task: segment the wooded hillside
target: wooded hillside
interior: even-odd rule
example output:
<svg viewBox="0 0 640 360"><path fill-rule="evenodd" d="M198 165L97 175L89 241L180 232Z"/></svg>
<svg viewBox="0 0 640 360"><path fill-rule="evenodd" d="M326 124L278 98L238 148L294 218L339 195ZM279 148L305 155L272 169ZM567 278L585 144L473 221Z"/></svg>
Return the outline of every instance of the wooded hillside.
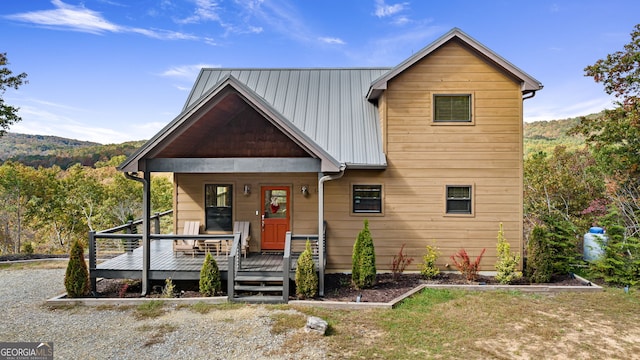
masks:
<svg viewBox="0 0 640 360"><path fill-rule="evenodd" d="M580 123L580 117L573 118L534 122L528 123L524 123L524 149L525 157L529 154L542 151L550 154L557 145L562 145L571 150L576 150L584 147L585 143L585 137L579 134L569 135L570 130ZM591 114L585 117L591 119L602 116L602 112L597 114Z"/></svg>
<svg viewBox="0 0 640 360"><path fill-rule="evenodd" d="M65 170L74 164L79 163L84 166L94 166L97 161L107 161L115 156L122 155L128 156L142 145L145 141L124 142L126 143L104 145L97 143L53 136L20 134L16 133L8 133L0 138L0 163L7 161L12 161L36 168L40 166L49 167L56 165Z"/></svg>

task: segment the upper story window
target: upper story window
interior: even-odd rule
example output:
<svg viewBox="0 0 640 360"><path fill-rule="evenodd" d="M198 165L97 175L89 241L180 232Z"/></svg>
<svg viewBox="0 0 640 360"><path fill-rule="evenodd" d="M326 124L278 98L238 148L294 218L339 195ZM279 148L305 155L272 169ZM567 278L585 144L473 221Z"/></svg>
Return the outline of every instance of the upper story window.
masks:
<svg viewBox="0 0 640 360"><path fill-rule="evenodd" d="M232 217L233 209L233 186L229 184L205 184L205 211L206 213L205 230L212 231L232 231L233 229Z"/></svg>
<svg viewBox="0 0 640 360"><path fill-rule="evenodd" d="M446 214L472 214L472 186L454 186L448 185L446 188Z"/></svg>
<svg viewBox="0 0 640 360"><path fill-rule="evenodd" d="M435 94L433 99L434 109L434 122L445 123L449 122L464 123L468 123L472 122L471 94Z"/></svg>
<svg viewBox="0 0 640 360"><path fill-rule="evenodd" d="M382 213L382 185L353 185L352 201L353 205L353 213Z"/></svg>

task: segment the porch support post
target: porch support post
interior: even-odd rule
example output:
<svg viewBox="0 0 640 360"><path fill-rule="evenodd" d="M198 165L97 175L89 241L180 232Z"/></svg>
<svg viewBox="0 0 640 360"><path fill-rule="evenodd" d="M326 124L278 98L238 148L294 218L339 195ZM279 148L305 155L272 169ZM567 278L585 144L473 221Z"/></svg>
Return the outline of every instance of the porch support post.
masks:
<svg viewBox="0 0 640 360"><path fill-rule="evenodd" d="M142 205L143 209L142 222L142 253L143 251L142 260L142 287L141 296L146 296L148 292L149 288L150 258L150 217L151 213L150 192L150 171L144 171L142 179L134 173L125 172L124 176L129 179L143 183L143 194Z"/></svg>
<svg viewBox="0 0 640 360"><path fill-rule="evenodd" d="M150 226L151 206L150 197L151 199L150 188L151 184L149 171L145 171L143 174L143 197L142 201L143 209L143 218L142 222L143 230L142 238L143 244L143 259L142 282L142 292L141 296L146 296L149 292L150 257Z"/></svg>
<svg viewBox="0 0 640 360"><path fill-rule="evenodd" d="M340 173L333 175L327 175L323 176L323 173L318 173L318 232L319 276L319 287L318 292L319 296L324 296L324 278L326 257L325 250L324 225L324 182L331 180L335 180L341 178L344 174L345 167L341 165Z"/></svg>

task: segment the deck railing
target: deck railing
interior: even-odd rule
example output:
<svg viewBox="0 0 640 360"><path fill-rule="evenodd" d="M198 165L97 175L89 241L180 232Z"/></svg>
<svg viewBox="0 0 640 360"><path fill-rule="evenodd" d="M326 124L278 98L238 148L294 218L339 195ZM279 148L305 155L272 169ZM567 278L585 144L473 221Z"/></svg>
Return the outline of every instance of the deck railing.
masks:
<svg viewBox="0 0 640 360"><path fill-rule="evenodd" d="M235 277L241 267L241 263L242 259L241 254L241 233L233 233L233 240L229 254L228 260L227 287L227 295L231 300L234 295L234 287Z"/></svg>
<svg viewBox="0 0 640 360"><path fill-rule="evenodd" d="M89 231L89 262L90 269L95 269L97 258L111 258L127 252L131 252L140 246L140 241L143 235L138 233L137 227L143 223L142 219L127 222L128 223L97 232L93 231ZM162 217L172 214L174 210L170 210L157 213L150 217L152 225L152 232L160 235L160 225ZM104 239L98 244L96 239Z"/></svg>

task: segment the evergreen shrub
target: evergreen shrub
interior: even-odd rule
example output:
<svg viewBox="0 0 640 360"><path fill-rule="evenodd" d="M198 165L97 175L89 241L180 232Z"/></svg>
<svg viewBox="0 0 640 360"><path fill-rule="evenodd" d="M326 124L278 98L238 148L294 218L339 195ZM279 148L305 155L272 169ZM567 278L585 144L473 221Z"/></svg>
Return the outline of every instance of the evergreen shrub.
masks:
<svg viewBox="0 0 640 360"><path fill-rule="evenodd" d="M365 219L363 229L359 233L354 244L352 259L352 280L355 286L360 289L372 287L376 281L376 277L375 250L373 240L369 228L368 220Z"/></svg>
<svg viewBox="0 0 640 360"><path fill-rule="evenodd" d="M609 227L607 232L608 238L606 244L602 244L604 249L604 255L590 266L596 275L601 277L609 284L621 286L629 285L634 286L640 284L640 239L633 237L624 237L624 227L618 225Z"/></svg>
<svg viewBox="0 0 640 360"><path fill-rule="evenodd" d="M211 254L212 253L207 253L204 260L202 268L201 268L199 284L199 292L205 296L214 296L221 292L221 280L218 266L216 261Z"/></svg>
<svg viewBox="0 0 640 360"><path fill-rule="evenodd" d="M318 277L312 255L311 245L309 240L307 240L305 249L298 258L295 276L296 292L297 297L303 299L308 298L312 298L316 295L318 286Z"/></svg>
<svg viewBox="0 0 640 360"><path fill-rule="evenodd" d="M528 256L527 258L525 272L530 281L534 283L545 283L550 281L553 274L553 256L552 249L548 241L548 232L543 226L536 226L532 231L531 235L528 242L527 252Z"/></svg>
<svg viewBox="0 0 640 360"><path fill-rule="evenodd" d="M435 246L431 245L427 245L426 250L423 256L423 262L422 266L420 270L421 275L426 278L429 279L436 277L440 272L439 267L435 264L440 254L439 250Z"/></svg>
<svg viewBox="0 0 640 360"><path fill-rule="evenodd" d="M512 254L510 250L510 245L505 239L502 222L501 224L500 222L498 235L497 254L498 260L495 267L497 271L496 278L497 281L502 284L509 284L522 277L522 273L516 270L520 260L520 254Z"/></svg>
<svg viewBox="0 0 640 360"><path fill-rule="evenodd" d="M65 275L64 282L68 297L73 298L82 297L88 295L90 291L90 284L88 268L84 256L84 250L82 245L79 240L73 242L70 251L70 256Z"/></svg>

